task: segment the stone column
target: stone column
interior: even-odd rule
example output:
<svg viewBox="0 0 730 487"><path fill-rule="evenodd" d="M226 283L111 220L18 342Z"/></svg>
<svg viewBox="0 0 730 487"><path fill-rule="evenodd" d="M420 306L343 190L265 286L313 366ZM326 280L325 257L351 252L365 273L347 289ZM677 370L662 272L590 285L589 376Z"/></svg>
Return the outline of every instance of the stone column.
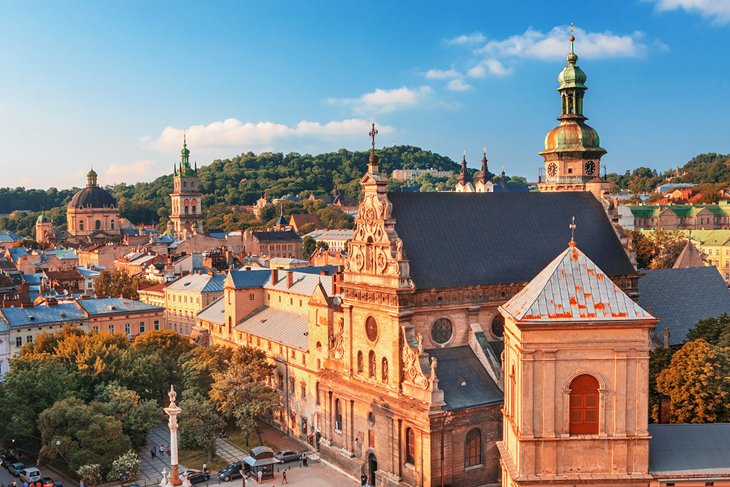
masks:
<svg viewBox="0 0 730 487"><path fill-rule="evenodd" d="M168 423L170 431L170 458L171 464L170 481L170 485L175 486L180 486L182 482L179 477L178 458L177 431L178 428L177 417L182 410L175 404L176 394L172 385L168 394L170 402L169 407L165 408L164 411L169 417Z"/></svg>

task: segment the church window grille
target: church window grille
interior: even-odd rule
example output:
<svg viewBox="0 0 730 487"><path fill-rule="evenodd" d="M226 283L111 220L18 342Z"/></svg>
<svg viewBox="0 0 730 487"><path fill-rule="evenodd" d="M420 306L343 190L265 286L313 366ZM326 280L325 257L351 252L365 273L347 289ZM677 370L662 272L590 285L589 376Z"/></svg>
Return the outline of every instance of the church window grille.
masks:
<svg viewBox="0 0 730 487"><path fill-rule="evenodd" d="M481 432L477 427L467 432L465 446L465 466L468 467L474 466L482 464L482 436Z"/></svg>
<svg viewBox="0 0 730 487"><path fill-rule="evenodd" d="M406 451L405 454L406 463L410 464L415 465L415 434L413 428L407 428L405 438L405 447Z"/></svg>
<svg viewBox="0 0 730 487"><path fill-rule="evenodd" d="M599 396L598 390L599 386L598 381L591 375L583 374L574 378L570 385L570 418L569 431L571 435L594 434L598 434Z"/></svg>
<svg viewBox="0 0 730 487"><path fill-rule="evenodd" d="M440 345L444 345L451 340L453 333L453 324L449 319L445 318L440 318L434 322L431 328L431 335L434 342Z"/></svg>
<svg viewBox="0 0 730 487"><path fill-rule="evenodd" d="M362 374L364 370L364 362L363 355L362 351L358 351L357 358L357 370L358 374Z"/></svg>

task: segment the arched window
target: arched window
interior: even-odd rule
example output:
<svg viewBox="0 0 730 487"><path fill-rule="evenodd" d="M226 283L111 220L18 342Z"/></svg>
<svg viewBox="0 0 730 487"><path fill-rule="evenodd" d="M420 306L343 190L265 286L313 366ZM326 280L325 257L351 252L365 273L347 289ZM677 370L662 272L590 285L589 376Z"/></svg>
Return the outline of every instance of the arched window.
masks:
<svg viewBox="0 0 730 487"><path fill-rule="evenodd" d="M342 414L341 403L339 399L335 399L335 429L339 431L340 430L342 430Z"/></svg>
<svg viewBox="0 0 730 487"><path fill-rule="evenodd" d="M97 219L95 222L95 228L96 230L100 230L101 228L101 221Z"/></svg>
<svg viewBox="0 0 730 487"><path fill-rule="evenodd" d="M415 434L412 428L407 428L405 438L405 447L406 451L405 453L406 463L410 464L415 465Z"/></svg>
<svg viewBox="0 0 730 487"><path fill-rule="evenodd" d="M189 207L186 205L184 208L184 212L186 215L189 214Z"/></svg>
<svg viewBox="0 0 730 487"><path fill-rule="evenodd" d="M482 433L477 427L469 431L466 436L465 449L465 466L468 467L482 464Z"/></svg>
<svg viewBox="0 0 730 487"><path fill-rule="evenodd" d="M388 380L388 363L387 358L383 357L381 363L381 374L382 380L385 384Z"/></svg>
<svg viewBox="0 0 730 487"><path fill-rule="evenodd" d="M110 225L111 223L111 229L114 230L115 228L115 224L114 220L111 220Z"/></svg>
<svg viewBox="0 0 730 487"><path fill-rule="evenodd" d="M598 434L599 394L598 392L599 384L596 378L590 375L582 374L573 379L570 385L570 418L569 431L570 435Z"/></svg>
<svg viewBox="0 0 730 487"><path fill-rule="evenodd" d="M362 374L364 370L364 360L362 351L358 351L357 358L357 372L358 374Z"/></svg>
<svg viewBox="0 0 730 487"><path fill-rule="evenodd" d="M192 213L195 214L196 212L196 207L194 204L192 207Z"/></svg>
<svg viewBox="0 0 730 487"><path fill-rule="evenodd" d="M499 312L492 321L491 327L491 331L494 338L499 338L503 337L504 333L504 322L505 324L504 318Z"/></svg>
<svg viewBox="0 0 730 487"><path fill-rule="evenodd" d="M371 350L369 353L369 377L371 378L375 378L376 376L376 361L375 352Z"/></svg>

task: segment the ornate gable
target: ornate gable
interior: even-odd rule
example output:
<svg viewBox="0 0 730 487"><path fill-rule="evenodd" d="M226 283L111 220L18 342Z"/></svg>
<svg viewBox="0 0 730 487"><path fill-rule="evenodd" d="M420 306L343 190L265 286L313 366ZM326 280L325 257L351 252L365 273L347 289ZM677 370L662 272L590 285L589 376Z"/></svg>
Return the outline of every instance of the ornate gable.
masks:
<svg viewBox="0 0 730 487"><path fill-rule="evenodd" d="M365 283L372 286L409 289L414 287L410 277L409 264L404 252L402 240L398 236L395 230L395 219L391 217L392 205L387 196L387 180L379 174L378 158L372 149L367 172L360 181L364 193L358 207L358 215L355 219L355 230L353 238L348 244L348 258L345 264L345 281L352 283Z"/></svg>

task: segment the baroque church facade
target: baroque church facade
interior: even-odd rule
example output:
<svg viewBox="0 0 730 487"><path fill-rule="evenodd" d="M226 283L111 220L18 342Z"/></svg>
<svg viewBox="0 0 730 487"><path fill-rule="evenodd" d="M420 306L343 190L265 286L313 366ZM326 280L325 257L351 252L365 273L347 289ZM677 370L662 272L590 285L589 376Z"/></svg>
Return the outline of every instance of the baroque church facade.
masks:
<svg viewBox="0 0 730 487"><path fill-rule="evenodd" d="M67 232L72 237L104 238L121 235L121 230L117 200L107 191L98 185L98 175L92 168L87 174L87 182L86 187L75 194L67 205ZM40 218L38 223L47 223ZM42 226L43 231L47 230Z"/></svg>
<svg viewBox="0 0 730 487"><path fill-rule="evenodd" d="M202 196L199 185L197 166L191 167L189 160L190 153L184 137L184 143L181 152L181 161L179 165L175 165L173 176L173 191L170 195L171 201L171 212L168 224L168 231L178 238L182 238L203 233L203 219Z"/></svg>

